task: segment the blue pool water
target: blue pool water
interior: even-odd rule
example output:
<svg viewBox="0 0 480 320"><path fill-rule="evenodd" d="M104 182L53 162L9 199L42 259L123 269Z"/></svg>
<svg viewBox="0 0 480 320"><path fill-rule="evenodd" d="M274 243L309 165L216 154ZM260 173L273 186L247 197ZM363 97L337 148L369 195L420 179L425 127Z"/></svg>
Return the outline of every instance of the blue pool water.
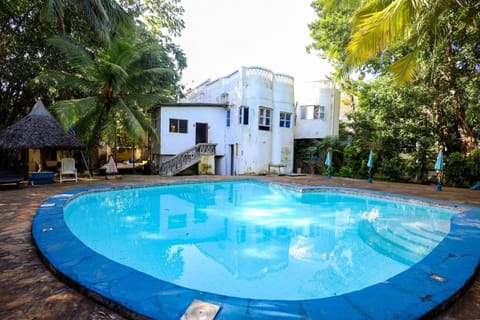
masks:
<svg viewBox="0 0 480 320"><path fill-rule="evenodd" d="M301 192L251 181L224 182L174 185L91 193L74 199L64 207L65 222L73 234L88 247L109 259L157 278L187 288L228 296L253 299L286 300L316 299L339 295L358 290L386 280L404 271L419 262L437 246L450 231L450 220L457 211L410 202L331 192Z"/></svg>

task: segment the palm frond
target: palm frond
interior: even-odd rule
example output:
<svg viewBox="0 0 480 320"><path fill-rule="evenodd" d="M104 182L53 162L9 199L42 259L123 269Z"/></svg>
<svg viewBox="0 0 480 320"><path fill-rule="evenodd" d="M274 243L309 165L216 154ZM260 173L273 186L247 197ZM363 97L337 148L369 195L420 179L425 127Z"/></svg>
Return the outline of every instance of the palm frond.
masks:
<svg viewBox="0 0 480 320"><path fill-rule="evenodd" d="M371 0L365 2L355 11L351 21L353 30L354 31L361 22L366 18L372 15L373 13L382 11L383 10L392 2L392 0L388 1L376 0Z"/></svg>
<svg viewBox="0 0 480 320"><path fill-rule="evenodd" d="M124 124L131 138L135 141L137 141L143 137L147 133L152 136L156 136L156 133L152 126L150 119L145 113L138 111L135 105L127 105L123 100L119 100L116 105L116 110L125 115L122 118Z"/></svg>
<svg viewBox="0 0 480 320"><path fill-rule="evenodd" d="M109 17L105 9L103 1L96 0L90 1L92 0L79 0L80 4L86 14L86 15L94 26L96 30L104 32L104 31L108 31Z"/></svg>
<svg viewBox="0 0 480 320"><path fill-rule="evenodd" d="M55 22L59 20L63 21L64 15L64 7L66 3L65 1L57 0L45 0L41 8L40 12L40 16L41 20L47 21L52 18Z"/></svg>
<svg viewBox="0 0 480 320"><path fill-rule="evenodd" d="M99 71L99 75L106 78L111 80L112 89L114 94L118 94L118 93L126 82L129 76L126 70L121 66L117 64L107 61L103 61ZM107 79L107 83L111 83Z"/></svg>
<svg viewBox="0 0 480 320"><path fill-rule="evenodd" d="M390 67L392 73L395 80L400 83L406 83L412 81L415 75L417 56L417 51L412 51L399 59L393 63Z"/></svg>
<svg viewBox="0 0 480 320"><path fill-rule="evenodd" d="M108 115L105 109L99 101L90 108L86 109L86 112L81 115L74 123L76 130L77 134L79 134L87 144L89 148L95 147L100 140L99 139L104 129L109 123Z"/></svg>
<svg viewBox="0 0 480 320"><path fill-rule="evenodd" d="M410 37L411 29L411 25L414 13L411 0L395 0L388 2L378 0L368 2L366 6L359 10L355 15L353 27L353 33L348 48L349 56L347 61L356 65L366 61L385 49L389 44L395 42L396 40ZM384 3L389 3L383 9L379 10Z"/></svg>
<svg viewBox="0 0 480 320"><path fill-rule="evenodd" d="M81 78L75 75L61 71L47 70L38 75L34 80L36 82L40 82L48 84L56 88L75 88L80 91L85 92L95 91L95 88L92 88L93 83L84 78Z"/></svg>
<svg viewBox="0 0 480 320"><path fill-rule="evenodd" d="M65 37L56 36L49 39L48 43L56 48L61 51L68 60L71 66L81 71L90 68L94 62L93 58L90 55L82 46L76 44L71 38Z"/></svg>
<svg viewBox="0 0 480 320"><path fill-rule="evenodd" d="M117 1L105 0L79 0L80 5L93 26L95 31L102 41L110 45L110 31L117 29L134 27L133 20Z"/></svg>
<svg viewBox="0 0 480 320"><path fill-rule="evenodd" d="M53 104L54 112L57 118L64 128L67 128L71 125L75 123L81 118L87 114L98 105L98 97L86 97L88 98L66 100L60 101Z"/></svg>
<svg viewBox="0 0 480 320"><path fill-rule="evenodd" d="M129 87L133 89L137 87L144 88L148 85L152 85L157 82L161 79L167 77L173 77L175 74L172 69L164 68L152 68L148 69L140 69L136 70L130 75L129 80Z"/></svg>
<svg viewBox="0 0 480 320"><path fill-rule="evenodd" d="M102 6L107 15L110 29L116 29L119 31L125 32L133 29L135 25L135 21L121 5L118 1L104 0L96 0L102 3Z"/></svg>
<svg viewBox="0 0 480 320"><path fill-rule="evenodd" d="M143 110L147 110L151 108L151 107L163 102L167 102L164 100L170 100L164 97L168 95L168 91L162 92L145 93L139 94L130 94L127 98L126 96L124 100L126 104L136 104L140 108Z"/></svg>
<svg viewBox="0 0 480 320"><path fill-rule="evenodd" d="M114 38L111 48L108 49L108 60L119 65L124 66L128 66L138 59L140 55L139 49L134 46L131 39L125 39L119 36Z"/></svg>
<svg viewBox="0 0 480 320"><path fill-rule="evenodd" d="M323 0L323 4L326 9L330 10L334 8L349 9L353 9L357 7L361 2L361 0Z"/></svg>

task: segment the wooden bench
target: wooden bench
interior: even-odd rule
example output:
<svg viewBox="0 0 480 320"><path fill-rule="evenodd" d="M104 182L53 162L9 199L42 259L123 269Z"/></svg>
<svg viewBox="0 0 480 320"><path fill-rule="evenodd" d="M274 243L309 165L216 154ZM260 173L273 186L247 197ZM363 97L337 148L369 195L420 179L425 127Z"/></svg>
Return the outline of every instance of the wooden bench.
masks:
<svg viewBox="0 0 480 320"><path fill-rule="evenodd" d="M286 166L287 165L279 164L269 164L268 167L268 174L271 174L271 168L277 168L278 175L279 175L283 174L281 172L281 168L285 168Z"/></svg>

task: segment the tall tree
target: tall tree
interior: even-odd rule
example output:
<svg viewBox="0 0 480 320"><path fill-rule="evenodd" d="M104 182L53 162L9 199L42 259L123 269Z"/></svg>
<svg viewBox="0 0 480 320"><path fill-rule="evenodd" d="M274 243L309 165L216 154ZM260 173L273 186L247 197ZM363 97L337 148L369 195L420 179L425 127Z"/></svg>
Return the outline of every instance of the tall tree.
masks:
<svg viewBox="0 0 480 320"><path fill-rule="evenodd" d="M183 28L182 9L171 5L165 5L164 2L178 2L174 0L121 0L117 1L97 0L93 1L77 0L6 0L0 2L0 62L0 129L11 124L28 113L38 97L43 97L48 106L51 101L47 97L59 99L58 92L53 88L32 81L42 70L63 69L68 72L72 71L62 55L47 44L47 39L60 32L71 37L93 54L102 47L108 46L108 41L100 41L99 34L109 37L124 31L128 28L118 29L120 19L131 19L126 25L134 27L133 19L137 18L139 27L143 30L145 24L139 21L139 17L147 12L140 10L133 10L131 6L149 7L159 14L155 19L171 27L161 27L161 34L154 34L149 30L141 32L150 36L144 38L154 45L161 45L159 55L164 61L168 60L173 63L169 66L177 76L187 64L182 50L168 39L170 33L179 34ZM75 96L63 90L64 99Z"/></svg>
<svg viewBox="0 0 480 320"><path fill-rule="evenodd" d="M35 103L36 91L28 84L43 68L55 65L57 56L45 45L45 41L53 31L52 26L39 23L38 12L39 5L38 1L19 1L8 0L0 2L0 53L0 129L13 123L29 113Z"/></svg>
<svg viewBox="0 0 480 320"><path fill-rule="evenodd" d="M458 62L462 60L465 50L476 43L472 39L478 39L478 23L480 23L480 3L475 0L426 0L422 1L414 0L371 0L365 2L355 13L352 20L352 35L348 48L349 54L348 61L357 65L392 48L404 48L403 52L396 56L390 56L392 74L398 82L412 81L419 72L420 60L425 61L422 67L427 67L432 74L440 74L442 79L431 77L432 88L438 88L435 98L448 99L452 111L452 115L456 120L458 137L463 141L465 151L475 148L475 134L471 124L466 120L468 104L463 103L461 94L462 88L458 86L458 76L466 68ZM432 109L436 109L440 101L436 99L432 103ZM474 57L473 63L479 60Z"/></svg>
<svg viewBox="0 0 480 320"><path fill-rule="evenodd" d="M144 35L136 33L126 36L115 36L110 47L100 49L92 55L91 51L87 50L70 39L57 37L49 41L64 54L73 70L72 72L58 71L46 71L39 76L39 80L48 82L52 88L60 88L60 91L55 93L62 97L70 95L70 99L58 101L54 105L61 121L66 126L74 124L78 133L90 148L95 148L103 138L114 146L116 137L108 139L110 135L104 135L114 128L120 127L124 128L133 141L139 141L147 132L152 136L157 136L151 125L147 111L149 107L162 101L171 101L176 93L174 84L178 81L178 77L169 63L169 58L161 54L161 48L146 43Z"/></svg>
<svg viewBox="0 0 480 320"><path fill-rule="evenodd" d="M42 4L41 11L41 17L45 20L54 21L60 33L74 36L76 35L81 37L81 33L92 28L94 32L102 42L107 43L110 41L110 37L122 27L129 28L133 26L133 22L132 18L116 0L45 0ZM74 25L79 22L86 23L91 28L85 28L81 30L76 29Z"/></svg>
<svg viewBox="0 0 480 320"><path fill-rule="evenodd" d="M434 41L440 41L451 36L451 31L443 24L443 18L454 13L456 17L455 23L457 30L463 32L477 32L477 26L480 21L480 3L475 0L392 0L370 0L364 2L352 17L352 33L350 42L348 46L349 62L359 65L383 52L388 48L405 44L411 49L393 62L391 69L397 81L406 82L414 78L417 56L422 51L431 47L432 34Z"/></svg>

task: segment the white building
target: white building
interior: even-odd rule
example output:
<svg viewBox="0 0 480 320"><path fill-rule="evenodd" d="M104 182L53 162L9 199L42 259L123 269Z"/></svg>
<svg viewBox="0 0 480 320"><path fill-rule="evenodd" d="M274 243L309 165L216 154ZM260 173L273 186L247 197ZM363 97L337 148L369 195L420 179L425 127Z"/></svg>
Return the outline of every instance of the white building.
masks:
<svg viewBox="0 0 480 320"><path fill-rule="evenodd" d="M338 136L340 109L340 91L334 87L332 81L313 81L302 85L302 91L298 96L296 115L295 139L317 139L329 136L334 137Z"/></svg>
<svg viewBox="0 0 480 320"><path fill-rule="evenodd" d="M319 138L338 134L338 116L339 102L337 90L331 87L320 89L315 99L315 94L305 98L296 110L293 77L258 67L243 67L227 76L201 84L190 93L183 102L174 104L161 104L153 113L154 124L160 135L160 144L152 145L152 153L157 163L163 163L163 174L174 174L190 163L199 162L199 173L206 173L222 175L263 174L274 171L290 174L293 170L294 135L299 134L299 138ZM216 144L214 156L208 157L208 152L203 152L198 148L210 148L210 145L197 145L200 143ZM297 125L308 127L301 130L295 128L295 115L297 111ZM321 115L316 110L324 110ZM166 159L170 159L167 166Z"/></svg>

